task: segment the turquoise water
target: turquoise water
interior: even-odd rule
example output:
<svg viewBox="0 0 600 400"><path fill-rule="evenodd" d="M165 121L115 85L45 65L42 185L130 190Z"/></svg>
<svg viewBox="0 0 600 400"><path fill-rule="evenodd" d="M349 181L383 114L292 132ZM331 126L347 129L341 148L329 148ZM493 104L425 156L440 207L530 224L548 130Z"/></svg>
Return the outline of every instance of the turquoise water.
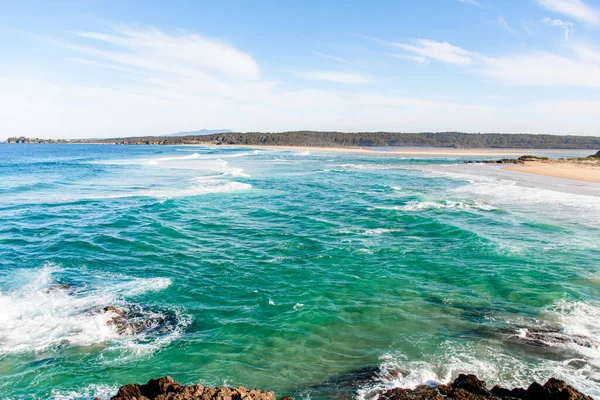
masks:
<svg viewBox="0 0 600 400"><path fill-rule="evenodd" d="M447 380L461 372L477 373L491 384L524 385L556 375L589 394L600 397L600 187L559 184L502 172L491 166L462 166L459 158L405 158L364 154L311 152L239 148L64 145L0 145L0 390L4 398L109 399L119 385L169 374L180 382L258 387L301 398L370 398L384 388ZM116 315L102 310L107 305L129 310L128 318L143 327L122 333L106 322ZM538 328L553 333L537 342L526 336Z"/></svg>

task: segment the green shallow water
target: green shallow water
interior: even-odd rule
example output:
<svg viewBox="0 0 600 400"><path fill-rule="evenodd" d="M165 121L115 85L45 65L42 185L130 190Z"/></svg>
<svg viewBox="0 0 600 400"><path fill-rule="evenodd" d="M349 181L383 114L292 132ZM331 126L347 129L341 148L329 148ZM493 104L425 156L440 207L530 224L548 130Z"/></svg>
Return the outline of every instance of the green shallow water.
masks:
<svg viewBox="0 0 600 400"><path fill-rule="evenodd" d="M0 148L0 391L10 398L103 399L111 396L119 385L168 374L183 383L225 384L264 388L299 398L369 397L386 387L446 380L461 372L477 373L491 384L524 385L556 375L592 395L600 396L600 330L596 324L600 315L600 189L594 186L573 194L549 183L542 188L509 179L492 168L476 175L467 169L456 172L460 159L393 158L374 155L199 147L41 146L4 146ZM136 321L149 321L147 329L121 336L105 323L111 316L101 311L107 304L130 309ZM585 341L536 345L523 338L524 329L547 328ZM371 368L377 373L364 381L357 372Z"/></svg>

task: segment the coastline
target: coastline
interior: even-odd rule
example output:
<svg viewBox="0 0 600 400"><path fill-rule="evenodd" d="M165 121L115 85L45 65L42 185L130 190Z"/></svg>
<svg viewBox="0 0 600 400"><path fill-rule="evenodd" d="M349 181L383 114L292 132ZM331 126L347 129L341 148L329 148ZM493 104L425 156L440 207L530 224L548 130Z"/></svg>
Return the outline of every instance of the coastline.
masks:
<svg viewBox="0 0 600 400"><path fill-rule="evenodd" d="M566 149L555 149L551 150L537 149L478 149L400 148L392 150L379 150L361 147L345 147L341 148L333 147L287 146L269 146L219 145L223 147L245 147L255 149L266 149L292 151L335 152L340 153L361 153L371 155L432 157L455 156L508 157L518 157L524 154L539 155L546 155L570 151ZM538 175L555 178L596 183L600 183L600 163L551 160L549 161L528 161L523 164L505 167L501 168L506 171Z"/></svg>
<svg viewBox="0 0 600 400"><path fill-rule="evenodd" d="M589 150L553 149L503 149L483 148L479 149L423 148L399 147L393 150L378 150L366 147L332 147L310 146L284 146L223 144L217 147L230 148L240 148L263 149L294 151L330 152L347 153L363 153L371 155L392 155L405 156L409 155L420 156L487 156L491 157L498 156L519 156L526 153L535 155L540 154L559 153L567 151L576 151L589 152ZM195 147L202 146L211 146L208 144L186 144L185 146Z"/></svg>
<svg viewBox="0 0 600 400"><path fill-rule="evenodd" d="M593 400L593 398L582 393L572 386L559 379L551 378L543 385L535 381L526 388L518 388L508 389L497 385L489 389L486 382L471 374L459 374L456 379L446 384L440 383L424 383L411 388L396 387L370 393L368 398L374 400L428 400L432 399L483 400L503 399L528 400L540 399L547 400ZM110 400L136 400L140 399L157 400L216 400L231 399L264 400L292 400L290 396L279 397L272 391L265 391L257 389L248 389L242 386L237 388L227 387L209 387L198 384L194 385L181 385L169 376L149 380L146 384L128 384L120 387L117 393ZM335 398L347 398L341 394Z"/></svg>
<svg viewBox="0 0 600 400"><path fill-rule="evenodd" d="M523 165L519 165L504 167L502 169L507 171L545 176L549 177L573 180L597 183L600 183L600 163L596 164L553 161L547 162L541 162L535 161L533 162L527 162Z"/></svg>

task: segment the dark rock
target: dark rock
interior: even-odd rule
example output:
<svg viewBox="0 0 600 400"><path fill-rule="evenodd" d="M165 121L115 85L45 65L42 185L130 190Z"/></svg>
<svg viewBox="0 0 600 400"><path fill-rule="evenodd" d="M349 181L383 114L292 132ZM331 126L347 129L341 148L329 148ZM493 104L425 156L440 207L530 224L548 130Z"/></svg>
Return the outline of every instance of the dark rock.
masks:
<svg viewBox="0 0 600 400"><path fill-rule="evenodd" d="M560 380L554 378L550 378L543 387L549 394L548 399L551 400L593 400L590 396L586 396L575 389L571 386Z"/></svg>
<svg viewBox="0 0 600 400"><path fill-rule="evenodd" d="M538 161L546 161L550 160L546 157L541 157L530 155L525 155L515 159L510 159L506 158L497 160L471 161L464 161L468 164L474 163L493 164L524 164L525 162Z"/></svg>
<svg viewBox="0 0 600 400"><path fill-rule="evenodd" d="M540 346L551 346L559 344L570 343L576 344L578 346L590 348L594 348L600 345L600 344L592 339L581 335L571 334L567 335L559 329L541 329L538 328L534 329L526 329L522 339L530 344Z"/></svg>
<svg viewBox="0 0 600 400"><path fill-rule="evenodd" d="M146 313L140 306L132 305L127 308L120 308L112 306L107 306L103 308L103 312L108 313L113 313L114 315L107 321L107 325L115 328L120 335L133 335L159 327L164 326L166 322L164 317L160 314L156 313Z"/></svg>
<svg viewBox="0 0 600 400"><path fill-rule="evenodd" d="M596 154L588 156L590 157L588 158L600 158L600 152L599 150Z"/></svg>
<svg viewBox="0 0 600 400"><path fill-rule="evenodd" d="M592 398L581 393L571 386L560 380L552 378L543 386L536 382L532 383L527 390L520 388L509 390L496 385L490 392L487 388L485 382L480 380L474 375L465 375L461 374L452 383L435 387L421 386L415 389L409 389L397 388L389 390L379 396L377 400L434 400L445 399L468 400L493 400L497 399L508 400L520 399L525 400L593 400Z"/></svg>
<svg viewBox="0 0 600 400"><path fill-rule="evenodd" d="M473 394L485 396L491 396L490 390L489 392L484 381L478 379L477 376L469 374L470 375L460 374L454 381L452 386L457 389L462 389L467 391Z"/></svg>
<svg viewBox="0 0 600 400"><path fill-rule="evenodd" d="M404 389L398 388L390 390L379 396L379 400L417 400L421 399L438 400L443 400L444 397L437 388L426 386L420 386L412 390L410 389Z"/></svg>
<svg viewBox="0 0 600 400"><path fill-rule="evenodd" d="M167 377L156 379L152 379L145 384L141 386L141 391L143 395L149 398L155 398L161 394L174 393L181 389L181 385L174 381L171 377L167 376Z"/></svg>
<svg viewBox="0 0 600 400"><path fill-rule="evenodd" d="M120 387L116 395L111 398L111 400L128 400L141 399L142 397L141 389L139 384L129 384Z"/></svg>
<svg viewBox="0 0 600 400"><path fill-rule="evenodd" d="M491 391L492 395L496 397L510 399L525 399L527 395L527 391L522 388L516 388L511 390L503 388L499 386L494 386Z"/></svg>
<svg viewBox="0 0 600 400"><path fill-rule="evenodd" d="M111 311L118 315L119 316L123 316L124 312L120 309L116 307L112 306L108 306L104 307L103 311L107 312Z"/></svg>
<svg viewBox="0 0 600 400"><path fill-rule="evenodd" d="M126 385L121 387L118 392L111 400L276 400L275 394L269 391L249 390L243 387L233 388L224 387L214 388L198 385L182 386L168 376L160 379L152 379L143 385L135 384Z"/></svg>

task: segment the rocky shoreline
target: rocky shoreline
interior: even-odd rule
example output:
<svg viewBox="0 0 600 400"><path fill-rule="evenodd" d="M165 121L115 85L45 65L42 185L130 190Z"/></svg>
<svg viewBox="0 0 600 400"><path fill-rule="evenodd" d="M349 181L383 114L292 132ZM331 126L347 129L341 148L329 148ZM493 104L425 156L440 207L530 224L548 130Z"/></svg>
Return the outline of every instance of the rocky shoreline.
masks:
<svg viewBox="0 0 600 400"><path fill-rule="evenodd" d="M436 386L420 386L414 389L394 388L379 395L376 400L439 400L446 399L469 400L518 400L593 400L592 398L581 393L571 386L560 380L551 378L544 385L534 382L527 389L521 388L508 389L498 386L488 389L485 382L472 375L461 374L452 383ZM251 390L241 387L236 388L222 387L213 388L200 385L181 385L168 376L160 379L152 379L145 384L130 384L122 386L117 393L111 400L277 400L275 393L271 391ZM288 396L279 398L279 400L293 400Z"/></svg>
<svg viewBox="0 0 600 400"><path fill-rule="evenodd" d="M526 162L539 161L546 161L550 160L546 157L540 157L528 155L520 157L516 159L510 159L506 158L497 160L491 160L475 161L469 160L463 162L469 164L525 164Z"/></svg>

